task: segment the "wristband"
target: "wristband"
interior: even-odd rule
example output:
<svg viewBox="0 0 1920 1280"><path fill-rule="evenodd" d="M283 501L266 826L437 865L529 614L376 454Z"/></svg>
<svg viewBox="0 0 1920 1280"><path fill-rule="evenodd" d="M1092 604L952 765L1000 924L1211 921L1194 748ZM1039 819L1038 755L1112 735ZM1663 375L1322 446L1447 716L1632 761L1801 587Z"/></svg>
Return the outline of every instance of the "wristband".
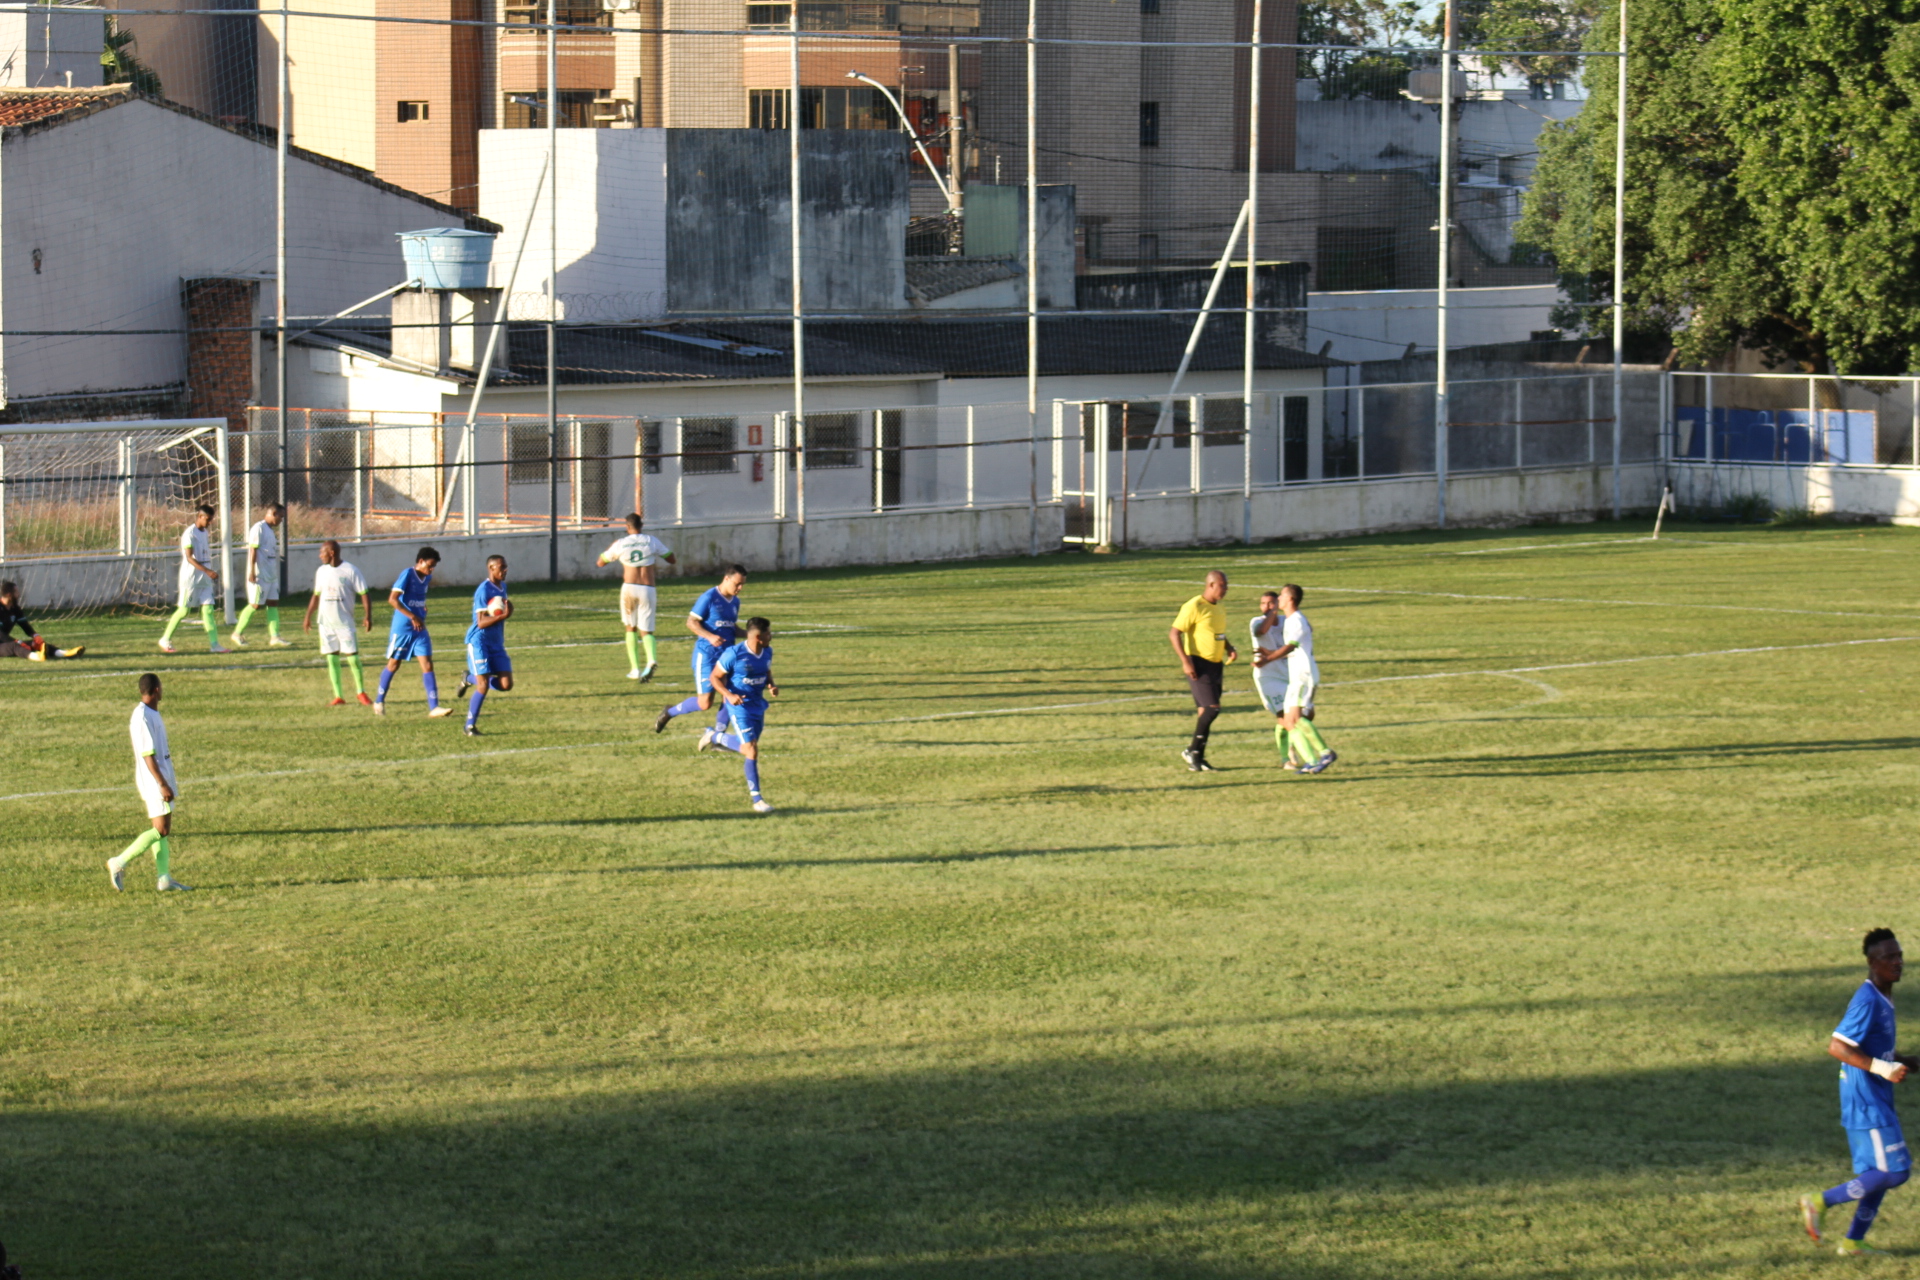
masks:
<svg viewBox="0 0 1920 1280"><path fill-rule="evenodd" d="M1901 1070L1900 1064L1889 1060L1876 1059L1871 1062L1870 1069L1872 1074L1889 1080L1893 1079L1895 1073Z"/></svg>

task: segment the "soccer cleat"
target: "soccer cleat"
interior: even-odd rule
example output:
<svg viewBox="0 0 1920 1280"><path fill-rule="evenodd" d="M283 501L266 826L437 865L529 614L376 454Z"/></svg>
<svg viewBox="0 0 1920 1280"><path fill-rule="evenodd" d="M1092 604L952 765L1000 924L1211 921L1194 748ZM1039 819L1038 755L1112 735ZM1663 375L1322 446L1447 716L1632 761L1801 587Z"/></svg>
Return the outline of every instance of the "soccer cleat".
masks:
<svg viewBox="0 0 1920 1280"><path fill-rule="evenodd" d="M1209 772L1218 771L1202 756L1197 759L1196 764L1197 771L1204 772Z"/></svg>
<svg viewBox="0 0 1920 1280"><path fill-rule="evenodd" d="M1298 771L1301 775L1316 775L1324 771L1328 762L1323 758L1310 764L1302 765Z"/></svg>
<svg viewBox="0 0 1920 1280"><path fill-rule="evenodd" d="M1862 1241L1844 1237L1837 1247L1836 1253L1842 1257L1877 1257L1892 1256L1888 1251L1880 1250L1867 1245Z"/></svg>
<svg viewBox="0 0 1920 1280"><path fill-rule="evenodd" d="M168 654L173 654L177 652L170 640L166 639L162 639L158 641L158 646L161 651Z"/></svg>
<svg viewBox="0 0 1920 1280"><path fill-rule="evenodd" d="M47 660L48 654L45 649L36 649L29 652L28 657L28 661L43 662Z"/></svg>
<svg viewBox="0 0 1920 1280"><path fill-rule="evenodd" d="M1317 762L1322 770L1336 762L1338 758L1336 753L1329 748Z"/></svg>
<svg viewBox="0 0 1920 1280"><path fill-rule="evenodd" d="M54 651L54 657L61 659L72 659L80 657L85 651L85 646L81 645L68 649Z"/></svg>
<svg viewBox="0 0 1920 1280"><path fill-rule="evenodd" d="M710 726L703 729L695 745L696 752L704 752L712 746L716 733Z"/></svg>
<svg viewBox="0 0 1920 1280"><path fill-rule="evenodd" d="M661 733L673 718L673 708L669 706L663 710L656 719L654 726L654 733Z"/></svg>
<svg viewBox="0 0 1920 1280"><path fill-rule="evenodd" d="M755 799L752 804L754 812L764 815L774 812L773 806L768 802L763 799Z"/></svg>
<svg viewBox="0 0 1920 1280"><path fill-rule="evenodd" d="M191 891L191 887L177 881L170 876L159 877L156 887L158 891Z"/></svg>
<svg viewBox="0 0 1920 1280"><path fill-rule="evenodd" d="M1282 767L1284 771L1297 771L1299 767L1290 757L1283 762Z"/></svg>
<svg viewBox="0 0 1920 1280"><path fill-rule="evenodd" d="M1806 1232L1814 1242L1824 1241L1824 1216L1828 1207L1821 1193L1817 1192L1810 1195L1803 1195L1798 1202Z"/></svg>
<svg viewBox="0 0 1920 1280"><path fill-rule="evenodd" d="M383 701L375 701L373 704L373 711L376 716L385 716L385 709Z"/></svg>
<svg viewBox="0 0 1920 1280"><path fill-rule="evenodd" d="M229 640L229 644L237 648L243 648L248 647L248 643L241 634L235 632L230 635Z"/></svg>
<svg viewBox="0 0 1920 1280"><path fill-rule="evenodd" d="M356 694L356 698L359 704L363 706L373 706L372 700L362 691Z"/></svg>
<svg viewBox="0 0 1920 1280"><path fill-rule="evenodd" d="M1195 752L1191 748L1181 751L1181 757L1186 763L1190 771L1198 772L1202 771L1199 759Z"/></svg>
<svg viewBox="0 0 1920 1280"><path fill-rule="evenodd" d="M458 702L464 700L469 692L474 686L475 682L469 673L464 672L454 694L454 701Z"/></svg>
<svg viewBox="0 0 1920 1280"><path fill-rule="evenodd" d="M106 863L111 885L116 892L124 891L124 866L118 863L116 859L109 859Z"/></svg>
<svg viewBox="0 0 1920 1280"><path fill-rule="evenodd" d="M470 737L477 737L481 734L474 723L467 723L464 727L464 735Z"/></svg>
<svg viewBox="0 0 1920 1280"><path fill-rule="evenodd" d="M639 668L635 667L630 669L625 678L636 681L641 678L641 673Z"/></svg>
<svg viewBox="0 0 1920 1280"><path fill-rule="evenodd" d="M657 665L651 663L638 673L637 679L642 683L650 682L654 675L657 669Z"/></svg>
<svg viewBox="0 0 1920 1280"><path fill-rule="evenodd" d="M334 697L326 704L330 707L341 706L347 705L346 700L342 697Z"/></svg>
<svg viewBox="0 0 1920 1280"><path fill-rule="evenodd" d="M225 655L231 653L232 651L217 644L210 647L209 652L215 655Z"/></svg>
<svg viewBox="0 0 1920 1280"><path fill-rule="evenodd" d="M293 647L292 643L277 636L272 636L268 642L269 647Z"/></svg>
<svg viewBox="0 0 1920 1280"><path fill-rule="evenodd" d="M453 714L454 708L448 705L442 705L429 710L427 714L429 718L442 718L447 717Z"/></svg>

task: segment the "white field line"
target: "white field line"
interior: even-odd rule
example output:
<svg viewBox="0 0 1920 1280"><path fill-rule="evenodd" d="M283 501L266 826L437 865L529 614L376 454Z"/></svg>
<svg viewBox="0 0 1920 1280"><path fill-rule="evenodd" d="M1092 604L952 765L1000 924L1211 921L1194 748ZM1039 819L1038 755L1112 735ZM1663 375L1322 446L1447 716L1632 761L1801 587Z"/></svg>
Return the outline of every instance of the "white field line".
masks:
<svg viewBox="0 0 1920 1280"><path fill-rule="evenodd" d="M1808 644L1746 647L1670 654L1656 654L1572 663L1550 664L1505 669L1430 673L1376 677L1336 682L1322 682L1328 685L1351 686L1479 676L1518 676L1540 672L1594 668L1659 661L1720 657L1824 649L1878 644L1920 641L1920 636L1892 636Z"/></svg>
<svg viewBox="0 0 1920 1280"><path fill-rule="evenodd" d="M1650 536L1627 538L1595 539L1555 544L1535 544L1516 546L1507 546L1455 551L1455 555L1480 555L1539 550L1575 550L1590 547L1637 543L1649 543L1659 541Z"/></svg>
<svg viewBox="0 0 1920 1280"><path fill-rule="evenodd" d="M1379 588L1358 588L1317 585L1311 591L1351 594L1392 595L1490 602L1558 603L1666 609L1753 612L1780 615L1916 620L1916 614L1879 613L1796 609L1769 606L1745 606L1689 602L1663 602L1604 599L1543 597L1515 595L1475 594Z"/></svg>
<svg viewBox="0 0 1920 1280"><path fill-rule="evenodd" d="M194 786L323 773L347 772L370 768L390 768L438 762L465 761L480 758L590 749L628 745L617 742L595 742L567 745L492 750L393 760L341 761L322 766L199 777L191 779ZM127 791L131 784L119 786L83 788L0 795L0 801L6 801Z"/></svg>

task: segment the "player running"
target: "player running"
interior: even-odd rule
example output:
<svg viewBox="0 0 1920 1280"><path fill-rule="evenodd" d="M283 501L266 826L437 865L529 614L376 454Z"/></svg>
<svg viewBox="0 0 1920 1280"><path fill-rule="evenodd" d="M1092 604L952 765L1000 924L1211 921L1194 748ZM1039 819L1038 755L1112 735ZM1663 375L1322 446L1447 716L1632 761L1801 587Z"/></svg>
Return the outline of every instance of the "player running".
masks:
<svg viewBox="0 0 1920 1280"><path fill-rule="evenodd" d="M367 706L374 705L364 691L363 669L358 655L353 614L353 597L358 594L363 609L366 631L372 631L373 613L365 579L356 567L342 560L338 542L331 539L322 542L319 552L321 567L315 571L313 590L303 622L303 631L311 631L317 608L320 622L320 648L326 659L333 697L328 706L345 706L340 669L343 656L352 675L358 703Z"/></svg>
<svg viewBox="0 0 1920 1280"><path fill-rule="evenodd" d="M1862 947L1868 966L1868 977L1856 991L1829 1042L1828 1053L1842 1063L1839 1082L1842 1126L1847 1131L1855 1176L1844 1184L1800 1198L1805 1231L1816 1241L1823 1241L1825 1211L1844 1202L1860 1202L1837 1251L1843 1256L1881 1255L1885 1252L1865 1246L1864 1238L1874 1221L1885 1193L1907 1182L1913 1164L1893 1104L1893 1087L1920 1065L1920 1058L1896 1054L1896 1019L1890 991L1903 975L1903 952L1892 930L1880 927L1866 933Z"/></svg>
<svg viewBox="0 0 1920 1280"><path fill-rule="evenodd" d="M1321 773L1337 760L1337 756L1326 744L1313 723L1314 697L1319 681L1319 673L1313 652L1313 628L1300 608L1304 595L1303 587L1288 583L1280 589L1278 604L1284 619L1277 656L1287 662L1287 687L1282 704L1281 727L1293 739L1303 761L1299 771L1304 774Z"/></svg>
<svg viewBox="0 0 1920 1280"><path fill-rule="evenodd" d="M596 559L597 566L618 561L622 567L621 616L626 629L625 644L631 666L627 678L644 682L650 681L657 668L657 646L653 632L656 608L655 562L677 563L669 547L656 537L642 532L642 517L635 512L625 517L628 534L615 542ZM642 645L646 655L645 669L641 668L638 653Z"/></svg>
<svg viewBox="0 0 1920 1280"><path fill-rule="evenodd" d="M730 566L717 586L708 589L697 598L688 616L687 627L696 637L692 659L695 694L679 703L666 707L657 717L653 731L661 733L673 717L713 709L715 692L710 678L721 654L734 645L740 598L748 572L742 565L735 564ZM723 732L728 726L727 714L723 708L716 716L714 730Z"/></svg>
<svg viewBox="0 0 1920 1280"><path fill-rule="evenodd" d="M178 572L178 605L167 624L157 647L169 654L177 652L172 643L172 636L183 619L196 607L200 610L211 653L222 654L231 652L220 645L214 614L214 599L219 575L211 565L212 558L207 531L214 517L213 507L202 505L196 509L194 521L182 531L178 543L182 557Z"/></svg>
<svg viewBox="0 0 1920 1280"><path fill-rule="evenodd" d="M452 715L452 707L440 705L432 658L431 640L426 626L426 599L432 576L441 557L431 545L419 548L414 565L399 575L390 591L389 602L393 610L385 667L379 679L373 708L376 715L385 715L384 705L392 679L402 664L411 658L419 661L431 719Z"/></svg>
<svg viewBox="0 0 1920 1280"><path fill-rule="evenodd" d="M246 584L247 602L240 614L230 636L230 643L236 647L247 647L244 633L256 610L264 605L269 638L268 647L292 647L280 635L280 570L277 528L283 517L283 509L278 503L269 503L262 508L262 519L250 528L247 535L248 560Z"/></svg>
<svg viewBox="0 0 1920 1280"><path fill-rule="evenodd" d="M1284 719L1288 684L1288 659L1281 653L1284 619L1281 613L1278 593L1270 591L1260 595L1261 612L1250 620L1250 632L1254 647L1252 670L1255 689L1265 708L1276 717L1275 742L1283 760L1283 770L1296 770L1295 752L1301 754L1300 764L1310 764L1315 757L1306 757L1304 744L1289 735Z"/></svg>
<svg viewBox="0 0 1920 1280"><path fill-rule="evenodd" d="M703 751L712 747L742 755L753 810L761 815L773 812L773 807L762 797L757 763L758 743L762 733L768 697L779 695L772 677L771 623L765 618L754 617L747 620L744 641L727 648L715 662L710 677L710 687L724 699L732 732L722 733L710 728L702 731L696 750Z"/></svg>
<svg viewBox="0 0 1920 1280"><path fill-rule="evenodd" d="M191 888L170 876L170 851L171 817L177 789L166 729L158 708L162 699L161 681L156 674L146 673L138 678L140 701L133 711L129 727L134 756L136 790L144 804L152 825L126 849L105 862L114 891L124 891L124 872L129 863L151 849L154 854L158 876L156 888L160 891L185 891Z"/></svg>
<svg viewBox="0 0 1920 1280"><path fill-rule="evenodd" d="M473 689L464 729L466 736L478 737L477 720L489 687L505 692L513 687L511 662L506 652L504 627L513 610L506 591L507 562L503 556L493 555L487 560L487 578L475 589L470 624L465 637L467 668L455 696L456 701Z"/></svg>

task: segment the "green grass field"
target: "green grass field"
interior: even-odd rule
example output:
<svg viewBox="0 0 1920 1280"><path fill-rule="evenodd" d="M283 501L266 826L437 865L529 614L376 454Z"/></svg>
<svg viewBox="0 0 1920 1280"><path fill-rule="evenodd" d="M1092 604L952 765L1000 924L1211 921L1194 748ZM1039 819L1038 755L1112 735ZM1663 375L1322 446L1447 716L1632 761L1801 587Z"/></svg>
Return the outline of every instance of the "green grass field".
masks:
<svg viewBox="0 0 1920 1280"><path fill-rule="evenodd" d="M390 718L329 708L312 647L210 658L191 629L177 658L156 654L152 619L88 619L49 629L83 661L2 666L0 1236L30 1279L354 1276L675 1277L1567 1277L1812 1275L1842 1264L1801 1237L1790 1200L1848 1171L1825 1039L1863 973L1858 938L1873 924L1911 927L1912 802L1920 793L1920 535L1893 529L1688 529L1655 545L1632 524L754 577L746 604L774 618L780 684L762 760L772 818L750 814L737 758L694 754L688 720L655 737L652 715L689 688L684 634L662 642L663 684L627 683L612 582L518 585L511 641L520 688L491 698L479 741L425 717L417 674L397 679ZM1284 774L1241 666L1202 776L1180 764L1192 710L1164 637L1175 608L1218 565L1241 636L1261 586L1305 583L1325 681L1318 721L1342 760L1318 779ZM101 864L143 828L125 735L136 674L159 669L183 792L174 869L197 893L156 895L148 861L113 895ZM1920 1274L1920 1186L1889 1195L1876 1274ZM465 589L432 603L450 693ZM664 585L661 617L675 623L705 579Z"/></svg>

